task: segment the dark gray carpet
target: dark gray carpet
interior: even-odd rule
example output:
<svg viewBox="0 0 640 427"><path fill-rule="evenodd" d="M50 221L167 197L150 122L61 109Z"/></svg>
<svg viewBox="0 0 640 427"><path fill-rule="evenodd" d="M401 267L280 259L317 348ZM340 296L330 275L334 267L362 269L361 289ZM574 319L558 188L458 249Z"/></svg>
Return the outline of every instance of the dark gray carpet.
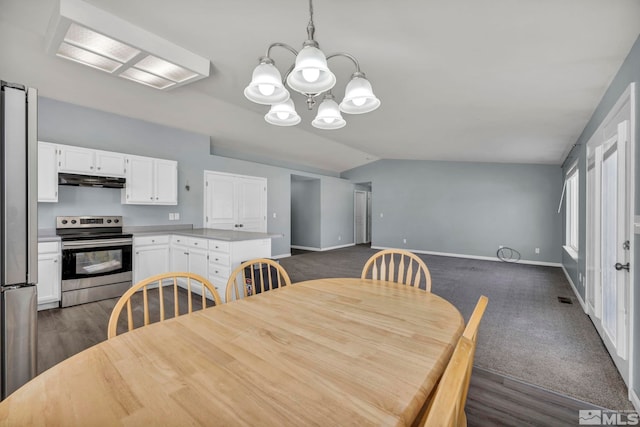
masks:
<svg viewBox="0 0 640 427"><path fill-rule="evenodd" d="M490 300L480 327L478 347L475 358L475 365L610 409L634 409L627 398L627 389L589 318L582 310L573 293L562 270L556 267L547 267L426 255L419 255L429 267L432 277L432 292L452 302L467 321L480 295L486 295ZM363 245L339 250L302 254L279 260L294 282L325 277L359 277L365 261L377 251ZM563 304L558 301L557 296L570 297L575 303Z"/></svg>

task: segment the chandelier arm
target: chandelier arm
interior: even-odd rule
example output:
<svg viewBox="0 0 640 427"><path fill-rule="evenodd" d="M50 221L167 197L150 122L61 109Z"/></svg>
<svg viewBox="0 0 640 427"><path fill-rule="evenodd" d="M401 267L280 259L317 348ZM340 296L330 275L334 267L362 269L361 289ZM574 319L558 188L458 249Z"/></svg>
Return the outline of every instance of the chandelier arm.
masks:
<svg viewBox="0 0 640 427"><path fill-rule="evenodd" d="M266 53L266 57L270 58L270 53L272 48L277 47L282 47L288 50L296 56L298 55L298 51L286 43L276 42L277 43L272 43L267 49Z"/></svg>
<svg viewBox="0 0 640 427"><path fill-rule="evenodd" d="M347 53L343 52L340 52L329 55L326 57L327 61L332 58L340 56L345 57L351 60L354 64L356 68L356 73L363 74L360 69L360 67L359 63L355 57Z"/></svg>

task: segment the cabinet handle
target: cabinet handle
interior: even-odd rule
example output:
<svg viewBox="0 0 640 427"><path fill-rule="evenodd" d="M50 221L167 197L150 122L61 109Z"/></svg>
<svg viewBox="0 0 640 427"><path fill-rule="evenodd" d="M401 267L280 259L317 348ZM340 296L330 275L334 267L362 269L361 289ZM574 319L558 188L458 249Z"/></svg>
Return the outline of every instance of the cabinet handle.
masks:
<svg viewBox="0 0 640 427"><path fill-rule="evenodd" d="M150 200L153 200L153 197L150 197Z"/></svg>
<svg viewBox="0 0 640 427"><path fill-rule="evenodd" d="M59 261L56 259L54 259L53 262L56 263Z"/></svg>
<svg viewBox="0 0 640 427"><path fill-rule="evenodd" d="M95 168L92 166L90 166L90 170L93 170Z"/></svg>
<svg viewBox="0 0 640 427"><path fill-rule="evenodd" d="M101 170L101 167L98 166L97 169L100 170Z"/></svg>
<svg viewBox="0 0 640 427"><path fill-rule="evenodd" d="M240 224L239 227L242 228L243 226L243 224Z"/></svg>
<svg viewBox="0 0 640 427"><path fill-rule="evenodd" d="M188 256L190 254L188 252L184 252L184 254Z"/></svg>
<svg viewBox="0 0 640 427"><path fill-rule="evenodd" d="M160 198L156 196L156 198L154 199L158 200Z"/></svg>
<svg viewBox="0 0 640 427"><path fill-rule="evenodd" d="M197 247L198 243L199 242L194 242L194 246L195 244Z"/></svg>

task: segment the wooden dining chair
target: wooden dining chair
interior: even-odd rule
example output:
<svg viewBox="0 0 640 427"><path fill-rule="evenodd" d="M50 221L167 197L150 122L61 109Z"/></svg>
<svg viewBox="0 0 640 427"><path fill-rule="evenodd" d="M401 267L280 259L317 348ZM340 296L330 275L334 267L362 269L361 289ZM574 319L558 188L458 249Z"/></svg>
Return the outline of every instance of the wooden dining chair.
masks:
<svg viewBox="0 0 640 427"><path fill-rule="evenodd" d="M244 262L235 269L231 274L228 280L225 293L226 302L239 299L241 294L245 297L284 286L291 286L291 281L287 272L280 264L272 260L263 258L259 258Z"/></svg>
<svg viewBox="0 0 640 427"><path fill-rule="evenodd" d="M221 299L213 284L203 277L189 272L171 272L150 277L139 282L126 291L117 302L112 311L108 325L108 340L116 336L121 312L126 304L127 310L127 326L129 331L134 330L134 312L142 311L143 320L136 322L138 326L145 326L158 321L163 321L168 318L194 312L194 301L204 310L213 298L213 306L221 305ZM171 304L173 299L173 314L165 309L165 303ZM156 308L157 304L158 312L151 320L150 307ZM186 310L184 295L186 291ZM201 294L197 298L194 294Z"/></svg>
<svg viewBox="0 0 640 427"><path fill-rule="evenodd" d="M466 396L465 389L469 387L467 379L470 375L476 347L476 343L462 335L459 340L444 373L441 378L423 421L420 425L427 427L459 427L466 426L466 417L464 411L464 407L466 400L462 396Z"/></svg>
<svg viewBox="0 0 640 427"><path fill-rule="evenodd" d="M473 365L473 356L477 343L477 336L480 322L484 314L489 299L484 295L479 298L461 337L461 341L464 339L472 345L473 351L470 361L466 366L467 371L462 380L461 386L460 390L455 389L455 395L459 400L451 404L459 413L451 415L453 424L426 424L426 420L430 417L436 417L439 415L432 415L433 408L436 403L435 399L441 391L441 385L445 380L445 376L447 371L452 368L447 367L434 394L429 402L425 413L422 418L423 422L421 425L466 426L466 414L464 411L469 388ZM449 363L450 364L455 360L453 355ZM448 393L446 399L450 399ZM446 398L440 397L441 401ZM452 386L443 386L447 388ZM458 346L461 345L459 340ZM457 350L457 346L454 355Z"/></svg>
<svg viewBox="0 0 640 427"><path fill-rule="evenodd" d="M408 251L400 249L386 249L378 252L368 259L363 268L361 276L362 279L386 280L416 287L420 287L421 282L424 281L425 291L431 292L431 276L429 270L424 262L416 255ZM398 263L396 268L396 259Z"/></svg>

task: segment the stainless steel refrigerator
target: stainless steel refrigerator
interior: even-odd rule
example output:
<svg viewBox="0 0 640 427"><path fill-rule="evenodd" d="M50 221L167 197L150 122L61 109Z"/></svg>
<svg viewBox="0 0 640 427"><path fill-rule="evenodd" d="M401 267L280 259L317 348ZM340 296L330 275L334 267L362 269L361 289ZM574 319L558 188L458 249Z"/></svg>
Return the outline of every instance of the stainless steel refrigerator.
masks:
<svg viewBox="0 0 640 427"><path fill-rule="evenodd" d="M37 115L37 91L20 85L0 81L1 100L0 105L0 381L1 399L5 398L36 375L37 321Z"/></svg>

